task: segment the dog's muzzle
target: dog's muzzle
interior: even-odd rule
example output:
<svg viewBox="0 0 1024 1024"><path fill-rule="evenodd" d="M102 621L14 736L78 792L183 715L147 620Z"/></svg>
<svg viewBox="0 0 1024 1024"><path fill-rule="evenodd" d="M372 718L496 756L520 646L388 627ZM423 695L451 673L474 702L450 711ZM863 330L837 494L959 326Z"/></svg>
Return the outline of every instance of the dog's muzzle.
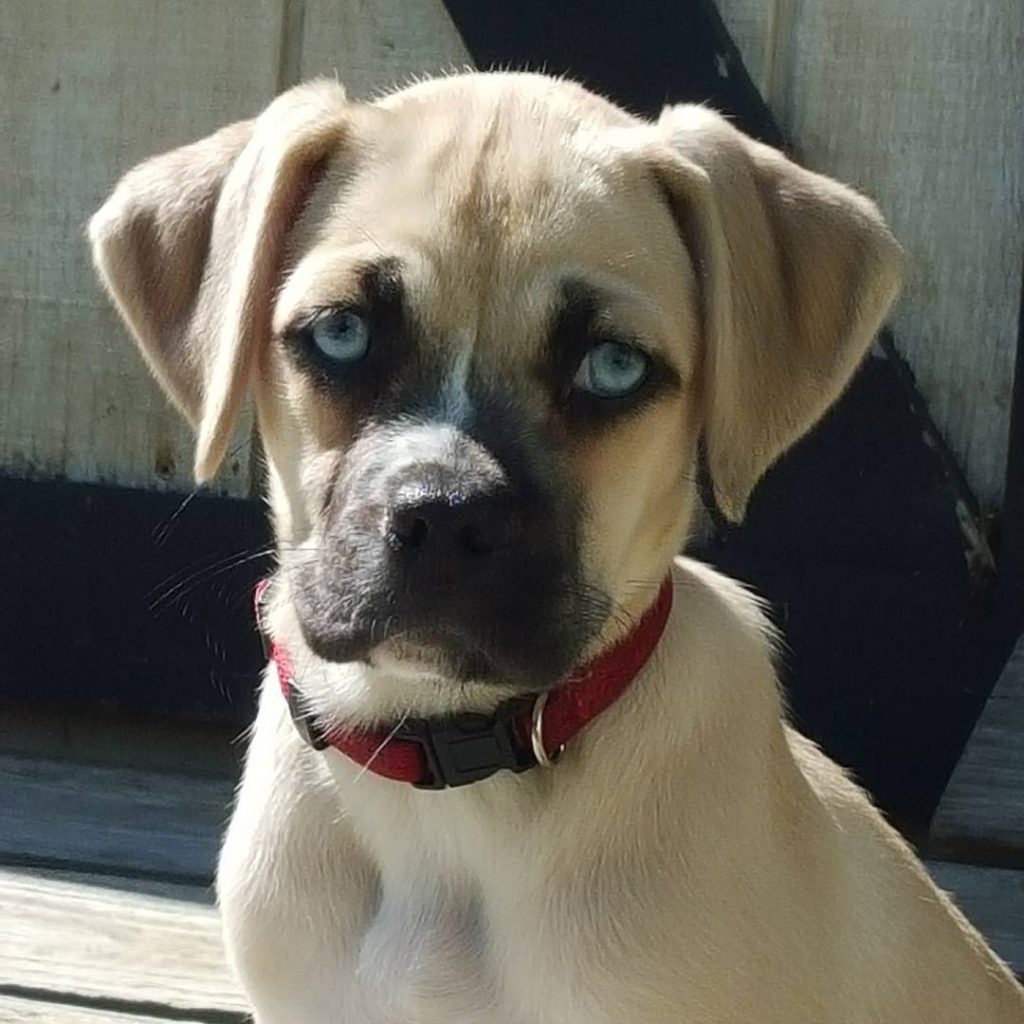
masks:
<svg viewBox="0 0 1024 1024"><path fill-rule="evenodd" d="M448 596L448 587L455 585L482 592L494 586L507 570L523 531L519 499L498 466L480 459L470 471L465 466L434 463L418 464L390 479L381 526L392 576L402 583L409 598L428 607Z"/></svg>
<svg viewBox="0 0 1024 1024"><path fill-rule="evenodd" d="M336 661L383 659L425 666L440 677L461 681L497 681L537 692L552 684L571 666L605 621L607 605L596 588L584 585L578 550L579 509L554 451L529 450L522 436L511 431L490 440L443 423L393 426L363 435L347 454L346 467L329 498L329 513L316 556L299 565L293 576L296 606L306 641L317 655Z"/></svg>

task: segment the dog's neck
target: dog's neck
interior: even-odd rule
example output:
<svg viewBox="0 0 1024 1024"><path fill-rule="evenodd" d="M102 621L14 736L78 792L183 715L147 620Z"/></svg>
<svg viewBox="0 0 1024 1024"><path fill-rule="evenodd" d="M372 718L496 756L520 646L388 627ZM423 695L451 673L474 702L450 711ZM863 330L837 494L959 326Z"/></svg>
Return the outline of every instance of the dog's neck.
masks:
<svg viewBox="0 0 1024 1024"><path fill-rule="evenodd" d="M284 645L265 635L261 607L268 583L261 584L256 593L257 617L284 696L301 737L317 751L331 746L377 775L423 788L436 789L459 786L487 778L501 770L520 772L539 765L550 765L577 733L618 698L646 664L662 636L672 605L672 579L666 579L655 600L626 635L576 670L554 689L505 701L489 714L458 714L432 718L402 719L393 725L378 729L321 727L302 694L293 661Z"/></svg>

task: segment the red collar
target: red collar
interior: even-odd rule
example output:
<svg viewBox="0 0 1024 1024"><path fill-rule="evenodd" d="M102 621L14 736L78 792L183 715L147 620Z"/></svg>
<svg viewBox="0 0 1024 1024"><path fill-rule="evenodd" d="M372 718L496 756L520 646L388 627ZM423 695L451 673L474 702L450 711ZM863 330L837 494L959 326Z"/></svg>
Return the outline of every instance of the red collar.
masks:
<svg viewBox="0 0 1024 1024"><path fill-rule="evenodd" d="M338 729L328 734L322 733L305 708L287 652L276 641L269 642L269 653L276 667L280 685L300 733L316 750L332 746L376 775L424 788L437 789L478 781L504 768L519 772L539 764L551 764L569 741L620 696L644 666L661 638L672 605L673 591L670 579L666 579L654 602L629 634L575 672L551 692L510 701L489 714L462 713L444 718L407 720L399 728L374 730ZM269 582L264 580L256 589L257 621L260 625L260 606Z"/></svg>

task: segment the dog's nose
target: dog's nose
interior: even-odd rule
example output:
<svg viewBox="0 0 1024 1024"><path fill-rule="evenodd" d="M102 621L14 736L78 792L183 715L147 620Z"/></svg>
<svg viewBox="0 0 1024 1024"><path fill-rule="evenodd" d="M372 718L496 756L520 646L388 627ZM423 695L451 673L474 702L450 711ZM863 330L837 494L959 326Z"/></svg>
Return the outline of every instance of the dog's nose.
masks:
<svg viewBox="0 0 1024 1024"><path fill-rule="evenodd" d="M425 489L414 485L403 487L396 493L386 516L385 535L389 545L398 558L434 568L456 563L479 562L510 551L519 532L519 521L512 493L507 486L496 484L471 488L460 487L440 494L436 488Z"/></svg>

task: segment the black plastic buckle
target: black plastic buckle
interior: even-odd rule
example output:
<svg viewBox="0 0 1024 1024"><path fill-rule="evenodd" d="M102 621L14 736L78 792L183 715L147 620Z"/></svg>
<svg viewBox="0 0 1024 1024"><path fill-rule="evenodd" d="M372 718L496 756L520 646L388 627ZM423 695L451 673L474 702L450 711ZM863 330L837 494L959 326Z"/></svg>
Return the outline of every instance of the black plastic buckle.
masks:
<svg viewBox="0 0 1024 1024"><path fill-rule="evenodd" d="M293 723L303 740L314 750L324 750L330 745L326 737L316 724L299 690L293 685L288 685L287 690L287 703Z"/></svg>
<svg viewBox="0 0 1024 1024"><path fill-rule="evenodd" d="M492 714L463 713L439 719L416 719L406 721L396 733L396 737L416 742L424 749L431 778L416 784L417 788L436 790L466 785L487 778L504 768L518 774L538 764L529 743L524 743L517 730L516 720L523 714L529 714L532 704L530 700L517 700L502 705Z"/></svg>

